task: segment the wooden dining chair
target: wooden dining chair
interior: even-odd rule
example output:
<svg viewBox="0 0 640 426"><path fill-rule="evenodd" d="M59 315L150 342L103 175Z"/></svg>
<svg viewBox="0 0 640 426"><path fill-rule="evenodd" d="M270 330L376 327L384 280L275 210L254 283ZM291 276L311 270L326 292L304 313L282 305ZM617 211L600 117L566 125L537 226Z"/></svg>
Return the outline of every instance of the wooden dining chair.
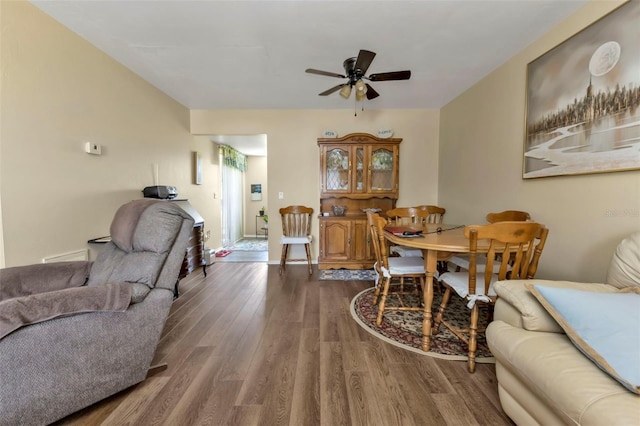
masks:
<svg viewBox="0 0 640 426"><path fill-rule="evenodd" d="M513 210L508 210L496 213L489 213L485 216L488 223L494 223L506 221L530 221L531 217L528 212ZM448 260L448 263L456 266L456 272L458 272L462 269L469 270L469 259L468 255L456 255ZM478 272L483 272L486 264L486 259L480 257L477 264ZM499 271L495 270L492 272L496 273ZM493 267L497 268L497 264Z"/></svg>
<svg viewBox="0 0 640 426"><path fill-rule="evenodd" d="M398 207L385 212L389 221L389 225L398 226L411 226L420 227L426 216L426 212L421 212L417 209L412 207ZM389 248L391 254L402 257L422 257L422 250L417 249L400 245L391 245Z"/></svg>
<svg viewBox="0 0 640 426"><path fill-rule="evenodd" d="M544 247L549 230L541 223L518 221L509 221L486 225L474 225L465 227L465 235L469 240L469 270L462 272L448 272L441 275L440 280L446 289L436 317L432 334L437 334L442 324L460 339L468 345L468 369L472 374L475 370L475 356L478 333L484 333L486 326L479 328L478 322L479 314L479 305L487 305L489 308L488 323L491 319L491 313L497 297L492 285L498 280L531 279L535 276L540 256ZM445 318L445 312L452 293L464 299L470 311L468 327L457 327ZM486 255L478 252L479 241L488 244L489 249ZM484 272L480 272L477 266L481 257L487 261ZM498 272L493 274L495 262Z"/></svg>
<svg viewBox="0 0 640 426"><path fill-rule="evenodd" d="M374 293L373 304L378 303L378 313L376 324L381 325L385 311L422 311L421 300L426 276L423 259L416 257L389 257L384 232L387 221L376 213L367 212L372 244L376 258L375 268L378 275L376 282L376 289ZM412 298L413 303L408 302L408 297ZM411 287L412 291L407 289Z"/></svg>
<svg viewBox="0 0 640 426"><path fill-rule="evenodd" d="M386 212L386 215L389 221L390 225L399 226L408 226L412 225L416 223L416 217L418 213L416 208L411 207L396 207L398 208L391 209Z"/></svg>
<svg viewBox="0 0 640 426"><path fill-rule="evenodd" d="M442 224L444 215L447 209L438 206L430 205L421 205L414 207L417 211L417 221L424 223Z"/></svg>
<svg viewBox="0 0 640 426"><path fill-rule="evenodd" d="M300 261L307 261L310 275L313 273L310 252L310 245L312 241L311 228L311 221L313 210L311 207L297 205L293 205L279 209L282 221L282 235L280 239L280 243L282 247L280 266L280 274L285 270L287 261L293 262ZM297 244L303 244L306 252L306 258L294 258L288 259L289 246Z"/></svg>
<svg viewBox="0 0 640 426"><path fill-rule="evenodd" d="M488 223L495 223L505 221L528 221L532 219L529 213L524 211L511 210L507 210L497 213L489 213L485 216Z"/></svg>

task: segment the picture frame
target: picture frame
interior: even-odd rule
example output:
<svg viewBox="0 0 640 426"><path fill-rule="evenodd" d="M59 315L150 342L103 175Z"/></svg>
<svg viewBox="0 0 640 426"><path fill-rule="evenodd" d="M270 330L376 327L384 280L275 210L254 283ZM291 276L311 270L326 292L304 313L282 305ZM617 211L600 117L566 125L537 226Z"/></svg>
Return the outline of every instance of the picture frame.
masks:
<svg viewBox="0 0 640 426"><path fill-rule="evenodd" d="M523 175L524 179L555 176L624 171L640 169L640 24L640 2L629 1L529 63L527 69Z"/></svg>
<svg viewBox="0 0 640 426"><path fill-rule="evenodd" d="M262 199L262 195L261 184L252 184L250 185L251 189L251 200L254 201L261 201Z"/></svg>
<svg viewBox="0 0 640 426"><path fill-rule="evenodd" d="M193 158L193 183L197 185L201 185L202 183L202 159L200 153L196 151L192 152Z"/></svg>

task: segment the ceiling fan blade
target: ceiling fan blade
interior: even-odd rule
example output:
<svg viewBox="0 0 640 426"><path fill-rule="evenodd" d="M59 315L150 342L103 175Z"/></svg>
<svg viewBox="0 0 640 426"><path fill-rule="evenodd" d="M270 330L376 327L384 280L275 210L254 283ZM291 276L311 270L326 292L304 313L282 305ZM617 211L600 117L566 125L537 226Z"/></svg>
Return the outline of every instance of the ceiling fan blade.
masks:
<svg viewBox="0 0 640 426"><path fill-rule="evenodd" d="M305 72L308 73L321 75L326 76L342 78L346 78L346 76L339 74L331 72L313 69L306 69Z"/></svg>
<svg viewBox="0 0 640 426"><path fill-rule="evenodd" d="M342 87L346 85L347 84L341 84L336 86L335 86L321 93L319 93L319 96L326 96L335 92L342 88Z"/></svg>
<svg viewBox="0 0 640 426"><path fill-rule="evenodd" d="M355 69L361 70L362 74L366 74L366 72L376 55L376 53L370 51L364 50L360 50L355 65Z"/></svg>
<svg viewBox="0 0 640 426"><path fill-rule="evenodd" d="M405 80L410 79L411 75L411 71L407 70L405 71L401 71L382 73L372 74L367 78L371 81L378 81L401 80Z"/></svg>
<svg viewBox="0 0 640 426"><path fill-rule="evenodd" d="M374 99L375 98L379 96L379 93L374 90L369 84L366 84L367 89L366 96L368 100Z"/></svg>

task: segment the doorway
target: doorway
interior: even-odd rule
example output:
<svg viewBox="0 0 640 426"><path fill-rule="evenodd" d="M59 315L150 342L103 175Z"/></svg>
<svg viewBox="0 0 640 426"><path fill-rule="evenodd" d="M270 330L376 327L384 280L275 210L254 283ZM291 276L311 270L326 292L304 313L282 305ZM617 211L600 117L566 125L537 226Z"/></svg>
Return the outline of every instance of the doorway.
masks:
<svg viewBox="0 0 640 426"><path fill-rule="evenodd" d="M267 206L268 193L267 184L267 167L266 134L259 135L218 135L210 139L220 146L221 218L221 233L223 248L222 256L217 256L215 261L228 262L268 262L268 234L263 231L268 225L268 213L259 216L260 211ZM260 188L259 194L255 193L255 187Z"/></svg>

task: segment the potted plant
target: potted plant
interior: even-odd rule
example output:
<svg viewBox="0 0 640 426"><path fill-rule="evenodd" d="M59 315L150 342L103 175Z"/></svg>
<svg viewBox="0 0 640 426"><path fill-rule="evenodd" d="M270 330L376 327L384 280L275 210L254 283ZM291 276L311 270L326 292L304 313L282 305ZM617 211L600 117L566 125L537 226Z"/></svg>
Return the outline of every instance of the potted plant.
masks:
<svg viewBox="0 0 640 426"><path fill-rule="evenodd" d="M262 218L264 222L264 228L268 228L268 215L264 214L263 216L262 214Z"/></svg>
<svg viewBox="0 0 640 426"><path fill-rule="evenodd" d="M259 216L264 216L265 211L265 207L264 206L260 209L259 214Z"/></svg>

